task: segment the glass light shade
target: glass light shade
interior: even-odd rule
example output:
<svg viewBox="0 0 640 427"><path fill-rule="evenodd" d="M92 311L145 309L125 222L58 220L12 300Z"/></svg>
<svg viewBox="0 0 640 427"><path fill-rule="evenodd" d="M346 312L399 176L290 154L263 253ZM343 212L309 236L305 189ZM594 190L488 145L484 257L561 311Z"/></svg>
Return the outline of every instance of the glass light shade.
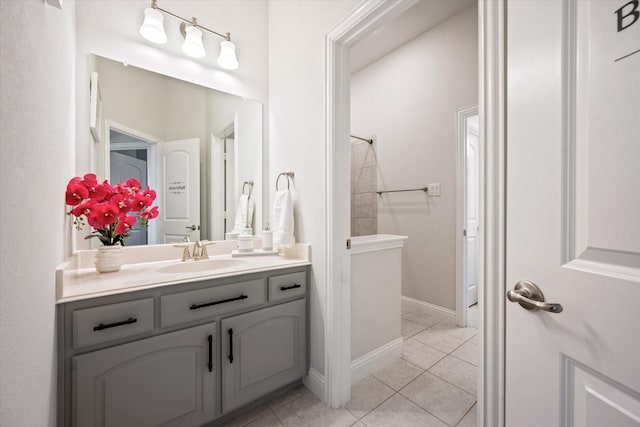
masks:
<svg viewBox="0 0 640 427"><path fill-rule="evenodd" d="M152 8L147 8L144 10L145 16L144 20L139 30L140 34L145 38L153 43L162 44L167 43L167 36L164 29L163 22L163 15L158 11Z"/></svg>
<svg viewBox="0 0 640 427"><path fill-rule="evenodd" d="M221 47L220 54L218 58L218 64L222 67L226 69L233 70L237 69L239 65L236 57L235 50L235 45L232 41L223 40L221 43Z"/></svg>
<svg viewBox="0 0 640 427"><path fill-rule="evenodd" d="M183 52L192 57L200 58L205 56L205 52L202 40L202 32L198 28L191 26L187 26L185 29L185 40L182 46Z"/></svg>

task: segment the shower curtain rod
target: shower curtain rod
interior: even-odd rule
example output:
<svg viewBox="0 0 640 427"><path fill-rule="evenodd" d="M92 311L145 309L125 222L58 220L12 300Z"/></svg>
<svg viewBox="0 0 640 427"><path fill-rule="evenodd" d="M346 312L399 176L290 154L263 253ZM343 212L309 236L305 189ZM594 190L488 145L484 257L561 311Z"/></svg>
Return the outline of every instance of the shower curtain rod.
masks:
<svg viewBox="0 0 640 427"><path fill-rule="evenodd" d="M352 138L361 140L370 143L368 144L373 144L373 139L368 139L361 137L353 135L350 135L351 137Z"/></svg>

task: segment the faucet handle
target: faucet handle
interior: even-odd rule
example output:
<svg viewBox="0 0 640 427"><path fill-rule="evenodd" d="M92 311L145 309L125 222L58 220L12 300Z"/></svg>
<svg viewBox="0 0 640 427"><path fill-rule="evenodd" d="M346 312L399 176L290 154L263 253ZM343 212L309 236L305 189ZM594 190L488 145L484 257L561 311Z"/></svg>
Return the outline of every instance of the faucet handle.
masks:
<svg viewBox="0 0 640 427"><path fill-rule="evenodd" d="M174 244L173 247L178 247L183 248L183 253L181 261L185 261L191 258L191 255L189 249L189 244L187 243L182 243L180 244ZM195 252L195 246L194 248L194 254Z"/></svg>
<svg viewBox="0 0 640 427"><path fill-rule="evenodd" d="M207 250L207 246L216 244L214 243L216 242L212 242L204 240L205 241L200 241L200 245L201 249L200 259L208 259L209 257Z"/></svg>

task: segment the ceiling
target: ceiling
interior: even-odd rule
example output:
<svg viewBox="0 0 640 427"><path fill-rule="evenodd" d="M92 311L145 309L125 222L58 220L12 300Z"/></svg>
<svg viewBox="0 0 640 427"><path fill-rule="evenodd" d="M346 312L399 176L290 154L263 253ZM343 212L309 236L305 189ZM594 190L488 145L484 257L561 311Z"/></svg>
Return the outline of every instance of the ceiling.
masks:
<svg viewBox="0 0 640 427"><path fill-rule="evenodd" d="M394 19L388 22L351 48L351 74L354 74L379 59L423 33L431 29L455 15L477 0L419 0L416 4Z"/></svg>

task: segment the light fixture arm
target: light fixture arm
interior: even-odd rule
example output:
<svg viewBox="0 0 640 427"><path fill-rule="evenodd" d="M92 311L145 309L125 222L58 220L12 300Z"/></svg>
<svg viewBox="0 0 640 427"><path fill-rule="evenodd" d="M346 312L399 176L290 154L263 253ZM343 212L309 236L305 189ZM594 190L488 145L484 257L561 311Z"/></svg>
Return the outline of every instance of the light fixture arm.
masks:
<svg viewBox="0 0 640 427"><path fill-rule="evenodd" d="M210 33L218 36L225 39L225 40L230 41L230 33L227 32L226 35L217 32L209 29L198 24L195 17L190 20L175 14L169 11L158 6L156 0L151 0L151 8L155 9L173 17L179 20L183 21L184 24L191 25L202 30L204 30ZM183 28L181 24L181 30Z"/></svg>

